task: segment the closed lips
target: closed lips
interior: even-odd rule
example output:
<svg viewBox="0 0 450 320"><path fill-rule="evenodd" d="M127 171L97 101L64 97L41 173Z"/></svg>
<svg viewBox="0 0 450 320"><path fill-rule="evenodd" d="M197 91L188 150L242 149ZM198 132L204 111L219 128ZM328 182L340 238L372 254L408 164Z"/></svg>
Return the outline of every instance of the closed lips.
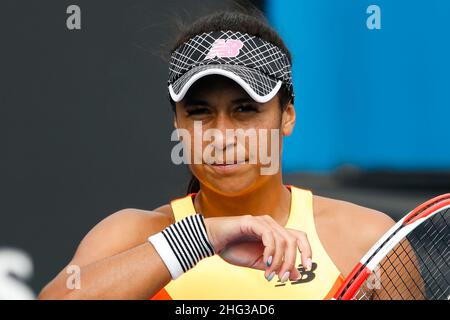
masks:
<svg viewBox="0 0 450 320"><path fill-rule="evenodd" d="M210 165L217 166L226 166L231 165L244 164L248 161L239 161L241 162L234 161L236 162L228 163L213 163Z"/></svg>

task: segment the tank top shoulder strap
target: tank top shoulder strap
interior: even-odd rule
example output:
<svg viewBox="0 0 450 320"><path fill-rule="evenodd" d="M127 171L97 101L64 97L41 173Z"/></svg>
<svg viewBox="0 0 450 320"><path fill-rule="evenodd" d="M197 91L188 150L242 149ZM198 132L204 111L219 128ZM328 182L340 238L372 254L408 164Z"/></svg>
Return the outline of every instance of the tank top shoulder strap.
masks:
<svg viewBox="0 0 450 320"><path fill-rule="evenodd" d="M290 189L291 193L291 204L290 213L286 227L301 230L306 232L306 230L315 232L315 228L313 210L313 193L309 190L290 185L286 186Z"/></svg>
<svg viewBox="0 0 450 320"><path fill-rule="evenodd" d="M196 212L195 208L193 204L193 198L194 198L196 194L195 193L191 193L191 194L185 196L171 201L171 205L173 212L175 220L175 221L179 221L188 216L195 214Z"/></svg>
<svg viewBox="0 0 450 320"><path fill-rule="evenodd" d="M343 281L342 275L325 249L320 239L317 231L314 217L313 202L313 195L312 191L292 186L288 186L291 191L291 208L290 215L286 227L303 231L307 234L310 243L313 251L313 260L320 260L321 263L326 266L329 275L337 276Z"/></svg>

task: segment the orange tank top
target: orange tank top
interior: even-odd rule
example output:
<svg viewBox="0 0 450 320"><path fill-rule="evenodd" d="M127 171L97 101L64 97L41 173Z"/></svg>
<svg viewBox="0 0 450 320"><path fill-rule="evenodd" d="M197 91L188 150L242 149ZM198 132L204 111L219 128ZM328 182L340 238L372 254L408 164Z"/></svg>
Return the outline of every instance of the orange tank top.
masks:
<svg viewBox="0 0 450 320"><path fill-rule="evenodd" d="M226 262L218 255L201 260L194 268L169 283L150 299L155 300L181 299L192 300L206 300L257 299L268 300L327 299L331 298L343 282L343 277L326 252L321 243L316 231L313 212L313 200L311 191L302 189L292 186L287 186L291 192L291 200L290 213L286 227L306 232L313 254L313 266L311 271L306 271L301 264L301 258L299 254L296 261L299 270L302 275L298 280L281 283L276 276L270 283L265 279L263 271L233 265ZM187 216L196 213L193 203L194 193L182 198L174 200L171 203L176 222Z"/></svg>

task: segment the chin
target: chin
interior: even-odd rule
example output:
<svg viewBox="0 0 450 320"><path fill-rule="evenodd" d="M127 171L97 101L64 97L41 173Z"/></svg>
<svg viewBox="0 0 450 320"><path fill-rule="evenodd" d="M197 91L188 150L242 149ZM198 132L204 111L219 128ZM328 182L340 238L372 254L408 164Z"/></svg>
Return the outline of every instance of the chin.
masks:
<svg viewBox="0 0 450 320"><path fill-rule="evenodd" d="M246 164L236 168L236 167L229 169L215 168L208 165L192 166L191 169L199 179L204 186L215 191L215 192L225 196L241 196L252 191L261 179L260 170L259 166Z"/></svg>
<svg viewBox="0 0 450 320"><path fill-rule="evenodd" d="M231 197L236 196L240 196L246 193L251 192L255 184L256 179L250 179L247 177L223 177L223 178L211 180L207 182L208 187L221 194L225 196L229 196Z"/></svg>

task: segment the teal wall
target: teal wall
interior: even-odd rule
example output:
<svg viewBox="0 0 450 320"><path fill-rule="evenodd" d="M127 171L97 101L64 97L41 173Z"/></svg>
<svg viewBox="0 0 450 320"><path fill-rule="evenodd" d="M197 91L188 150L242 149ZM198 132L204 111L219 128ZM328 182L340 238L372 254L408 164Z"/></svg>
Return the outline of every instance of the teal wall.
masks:
<svg viewBox="0 0 450 320"><path fill-rule="evenodd" d="M309 171L328 172L344 164L352 164L364 169L424 170L431 169L450 169L450 43L450 0L379 0L375 1L349 0L277 0L265 2L266 11L271 23L284 39L293 55L293 73L296 96L297 124L293 135L285 140L283 165L286 172ZM369 16L366 11L370 4L377 4L381 10L381 29L369 30L365 22Z"/></svg>

